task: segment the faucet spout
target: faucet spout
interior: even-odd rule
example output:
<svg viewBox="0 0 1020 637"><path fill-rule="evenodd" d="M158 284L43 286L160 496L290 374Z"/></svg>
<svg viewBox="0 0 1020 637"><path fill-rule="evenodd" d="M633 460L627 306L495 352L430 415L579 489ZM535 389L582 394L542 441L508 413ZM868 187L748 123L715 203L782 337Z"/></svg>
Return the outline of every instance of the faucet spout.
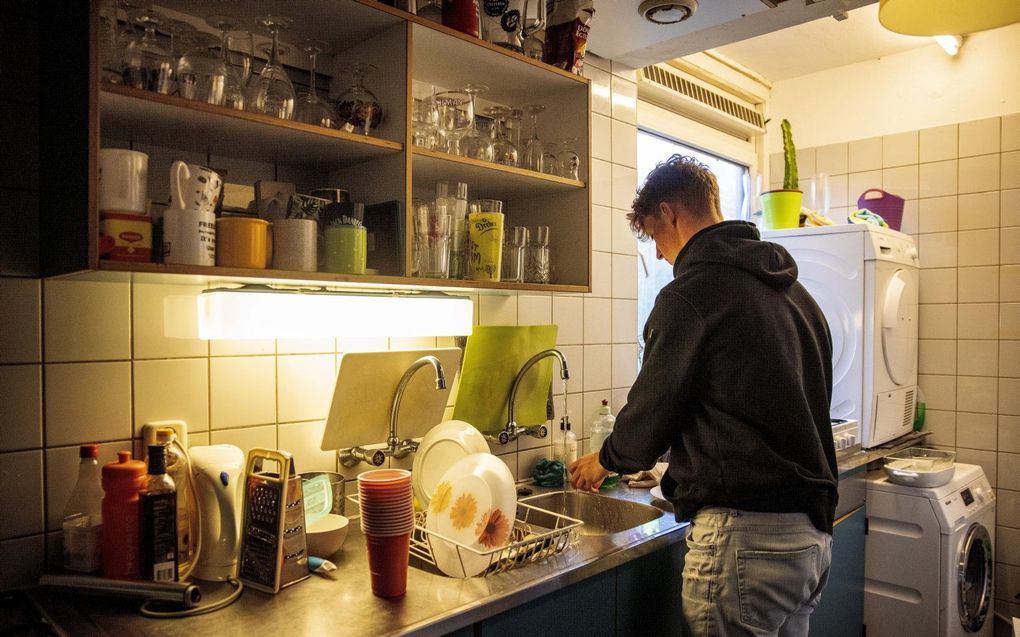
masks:
<svg viewBox="0 0 1020 637"><path fill-rule="evenodd" d="M508 405L508 413L507 424L498 437L499 444L506 444L510 440L515 439L524 433L541 438L547 437L548 432L545 426L532 429L522 428L517 425L514 414L517 391L522 380L527 373L535 364L544 359L551 357L556 358L559 363L560 378L565 381L569 379L569 370L566 359L559 350L552 348L538 353L525 362L517 374L512 384Z"/></svg>
<svg viewBox="0 0 1020 637"><path fill-rule="evenodd" d="M389 454L399 458L405 456L408 451L414 451L417 445L409 440L406 446L397 438L397 422L400 405L405 390L412 377L420 368L431 365L435 373L435 384L438 391L446 388L445 372L439 359L431 355L427 355L418 359L405 370L398 384L391 407L388 438Z"/></svg>

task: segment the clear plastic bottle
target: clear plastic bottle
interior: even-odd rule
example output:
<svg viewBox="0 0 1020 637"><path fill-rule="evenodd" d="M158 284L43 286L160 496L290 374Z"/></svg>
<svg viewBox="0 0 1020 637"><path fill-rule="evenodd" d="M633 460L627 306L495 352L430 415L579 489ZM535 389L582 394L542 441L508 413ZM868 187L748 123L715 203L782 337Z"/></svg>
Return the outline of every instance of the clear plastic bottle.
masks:
<svg viewBox="0 0 1020 637"><path fill-rule="evenodd" d="M190 573L198 535L198 519L197 502L190 474L190 463L187 455L178 440L173 428L167 427L157 431L156 442L166 446L166 472L174 481L177 493L176 523L177 533L178 568L179 580L187 577Z"/></svg>
<svg viewBox="0 0 1020 637"><path fill-rule="evenodd" d="M80 445L79 452L80 461L77 481L63 513L63 562L66 569L88 573L99 572L102 567L102 507L103 495L101 468L98 462L98 446L94 444Z"/></svg>
<svg viewBox="0 0 1020 637"><path fill-rule="evenodd" d="M140 518L141 572L142 579L159 582L178 581L177 551L176 496L176 488L173 479L167 474L166 445L157 444L148 446L148 472L139 495L141 514Z"/></svg>
<svg viewBox="0 0 1020 637"><path fill-rule="evenodd" d="M608 400L603 400L597 416L591 425L590 438L590 451L595 452L600 451L605 441L613 431L615 419L611 412ZM610 473L604 480L600 488L603 489L610 488L618 484L619 480L619 474L615 473Z"/></svg>

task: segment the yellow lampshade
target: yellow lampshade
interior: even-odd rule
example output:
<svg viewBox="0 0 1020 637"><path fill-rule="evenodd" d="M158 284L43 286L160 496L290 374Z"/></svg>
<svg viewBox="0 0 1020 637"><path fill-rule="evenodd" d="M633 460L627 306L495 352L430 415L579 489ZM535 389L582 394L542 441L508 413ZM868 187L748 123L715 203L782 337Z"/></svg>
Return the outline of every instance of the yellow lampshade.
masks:
<svg viewBox="0 0 1020 637"><path fill-rule="evenodd" d="M1020 21L1020 0L880 0L879 21L885 28L901 34L923 36L946 35L961 35L999 27Z"/></svg>

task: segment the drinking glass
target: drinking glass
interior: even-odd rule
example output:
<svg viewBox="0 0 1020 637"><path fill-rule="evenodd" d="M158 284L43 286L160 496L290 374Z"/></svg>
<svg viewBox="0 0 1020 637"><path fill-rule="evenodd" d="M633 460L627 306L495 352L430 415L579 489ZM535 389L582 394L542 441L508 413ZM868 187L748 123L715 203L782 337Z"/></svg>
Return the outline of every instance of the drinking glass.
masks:
<svg viewBox="0 0 1020 637"><path fill-rule="evenodd" d="M269 115L283 119L292 119L295 102L295 94L293 86L280 60L279 32L290 27L293 22L290 18L266 14L255 21L271 33L272 41L269 59L259 75L250 81L245 94L245 108L250 111Z"/></svg>
<svg viewBox="0 0 1020 637"><path fill-rule="evenodd" d="M500 164L512 166L517 166L519 161L519 153L518 149L509 138L506 128L506 121L512 109L500 106L491 106L486 108L484 112L493 119L493 161Z"/></svg>
<svg viewBox="0 0 1020 637"><path fill-rule="evenodd" d="M426 217L423 251L424 259L421 275L430 278L448 278L449 274L451 228L452 219L445 206L436 206Z"/></svg>
<svg viewBox="0 0 1020 637"><path fill-rule="evenodd" d="M528 247L525 271L525 281L531 283L549 284L551 277L551 266L549 245L549 226L537 226L531 233L531 241Z"/></svg>
<svg viewBox="0 0 1020 637"><path fill-rule="evenodd" d="M193 48L196 44L196 36L199 32L192 24L179 20L170 19L165 27L165 31L162 27L158 31L164 32L169 36L170 42L168 50L176 62L175 69L181 58Z"/></svg>
<svg viewBox="0 0 1020 637"><path fill-rule="evenodd" d="M101 79L106 82L113 83L122 83L120 68L122 57L118 36L120 31L117 13L117 4L112 0L104 0L99 6L99 19L100 23L98 31L99 39L99 54L101 66Z"/></svg>
<svg viewBox="0 0 1020 637"><path fill-rule="evenodd" d="M347 91L336 100L336 114L339 127L350 132L356 132L368 135L377 130L383 115L382 105L373 93L365 87L365 79L377 70L375 66L365 63L358 63L352 68L353 84Z"/></svg>
<svg viewBox="0 0 1020 637"><path fill-rule="evenodd" d="M423 85L416 82L413 87L412 129L413 143L417 146L429 149L435 149L439 146L440 138L437 126L438 122L438 112L434 98L434 88L430 85Z"/></svg>
<svg viewBox="0 0 1020 637"><path fill-rule="evenodd" d="M442 9L441 0L418 0L417 5L417 15L421 18L440 24L442 23Z"/></svg>
<svg viewBox="0 0 1020 637"><path fill-rule="evenodd" d="M510 140L519 151L522 147L521 142L521 132L523 124L524 111L519 108L511 108L507 118L510 124L508 136Z"/></svg>
<svg viewBox="0 0 1020 637"><path fill-rule="evenodd" d="M815 174L811 187L812 210L824 216L828 217L831 210L831 195L829 175L823 172Z"/></svg>
<svg viewBox="0 0 1020 637"><path fill-rule="evenodd" d="M478 131L474 116L475 112L476 95L484 93L489 90L487 86L478 84L469 84L462 89L469 95L470 113L468 128L458 141L458 154L467 157L484 161L493 161L493 145L490 139Z"/></svg>
<svg viewBox="0 0 1020 637"><path fill-rule="evenodd" d="M214 50L220 42L220 38L212 33L196 33L191 36L193 41L192 46L178 61L176 75L179 95L187 99L201 101L211 104L222 105L224 100L224 90L227 74L227 67L218 51Z"/></svg>
<svg viewBox="0 0 1020 637"><path fill-rule="evenodd" d="M412 255L411 272L412 276L423 276L427 251L428 220L432 210L428 203L420 199L413 199L411 208L413 233L412 242Z"/></svg>
<svg viewBox="0 0 1020 637"><path fill-rule="evenodd" d="M557 175L575 180L579 180L579 169L580 159L578 154L575 149L576 145L576 138L561 138L556 141L558 151L556 155Z"/></svg>
<svg viewBox="0 0 1020 637"><path fill-rule="evenodd" d="M309 91L299 96L295 107L294 120L327 128L336 128L334 110L327 101L319 97L316 91L316 59L319 54L327 52L330 44L320 40L307 40L303 46L303 50L309 57Z"/></svg>
<svg viewBox="0 0 1020 637"><path fill-rule="evenodd" d="M530 0L526 3L522 21L523 53L530 58L541 60L543 55L546 18L547 14L546 7L546 0Z"/></svg>
<svg viewBox="0 0 1020 637"><path fill-rule="evenodd" d="M206 23L221 32L220 56L227 69L227 73L224 89L224 105L235 110L244 110L245 90L252 72L254 53L254 38L250 32L242 30L240 19L223 15L214 15L207 18Z"/></svg>
<svg viewBox="0 0 1020 637"><path fill-rule="evenodd" d="M538 115L545 110L545 106L540 104L532 104L524 107L525 112L530 116L531 126L531 131L529 139L526 143L523 161L523 166L531 170L538 172L543 172L544 164L545 150L544 146L538 136Z"/></svg>
<svg viewBox="0 0 1020 637"><path fill-rule="evenodd" d="M558 157L558 151L561 140L557 139L544 145L543 151L542 170L543 174L556 175L560 175L560 169Z"/></svg>
<svg viewBox="0 0 1020 637"><path fill-rule="evenodd" d="M506 233L504 242L501 280L511 282L524 282L524 275L525 253L528 243L528 228L520 226L514 226Z"/></svg>
<svg viewBox="0 0 1020 637"><path fill-rule="evenodd" d="M449 153L454 154L459 154L459 141L462 135L467 132L473 117L473 113L470 96L464 91L446 91L435 95L434 99L437 108L438 122L437 128L440 134L439 147Z"/></svg>
<svg viewBox="0 0 1020 637"><path fill-rule="evenodd" d="M134 39L126 45L123 59L122 72L124 83L135 88L169 94L173 87L173 74L174 62L170 53L159 44L156 30L159 25L167 23L167 18L163 15L148 9L131 11L128 15L128 21L143 26L144 32L141 38Z"/></svg>

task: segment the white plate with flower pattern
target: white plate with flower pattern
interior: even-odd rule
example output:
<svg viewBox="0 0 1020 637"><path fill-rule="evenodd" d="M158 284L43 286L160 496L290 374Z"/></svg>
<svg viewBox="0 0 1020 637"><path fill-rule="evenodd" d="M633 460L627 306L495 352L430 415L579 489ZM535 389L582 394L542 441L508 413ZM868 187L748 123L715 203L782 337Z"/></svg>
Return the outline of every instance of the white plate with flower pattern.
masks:
<svg viewBox="0 0 1020 637"><path fill-rule="evenodd" d="M414 456L412 471L412 483L414 494L422 508L428 507L432 493L447 470L459 460L474 453L488 452L489 448L484 436L474 427L466 422L458 420L449 420L433 427L422 439Z"/></svg>

